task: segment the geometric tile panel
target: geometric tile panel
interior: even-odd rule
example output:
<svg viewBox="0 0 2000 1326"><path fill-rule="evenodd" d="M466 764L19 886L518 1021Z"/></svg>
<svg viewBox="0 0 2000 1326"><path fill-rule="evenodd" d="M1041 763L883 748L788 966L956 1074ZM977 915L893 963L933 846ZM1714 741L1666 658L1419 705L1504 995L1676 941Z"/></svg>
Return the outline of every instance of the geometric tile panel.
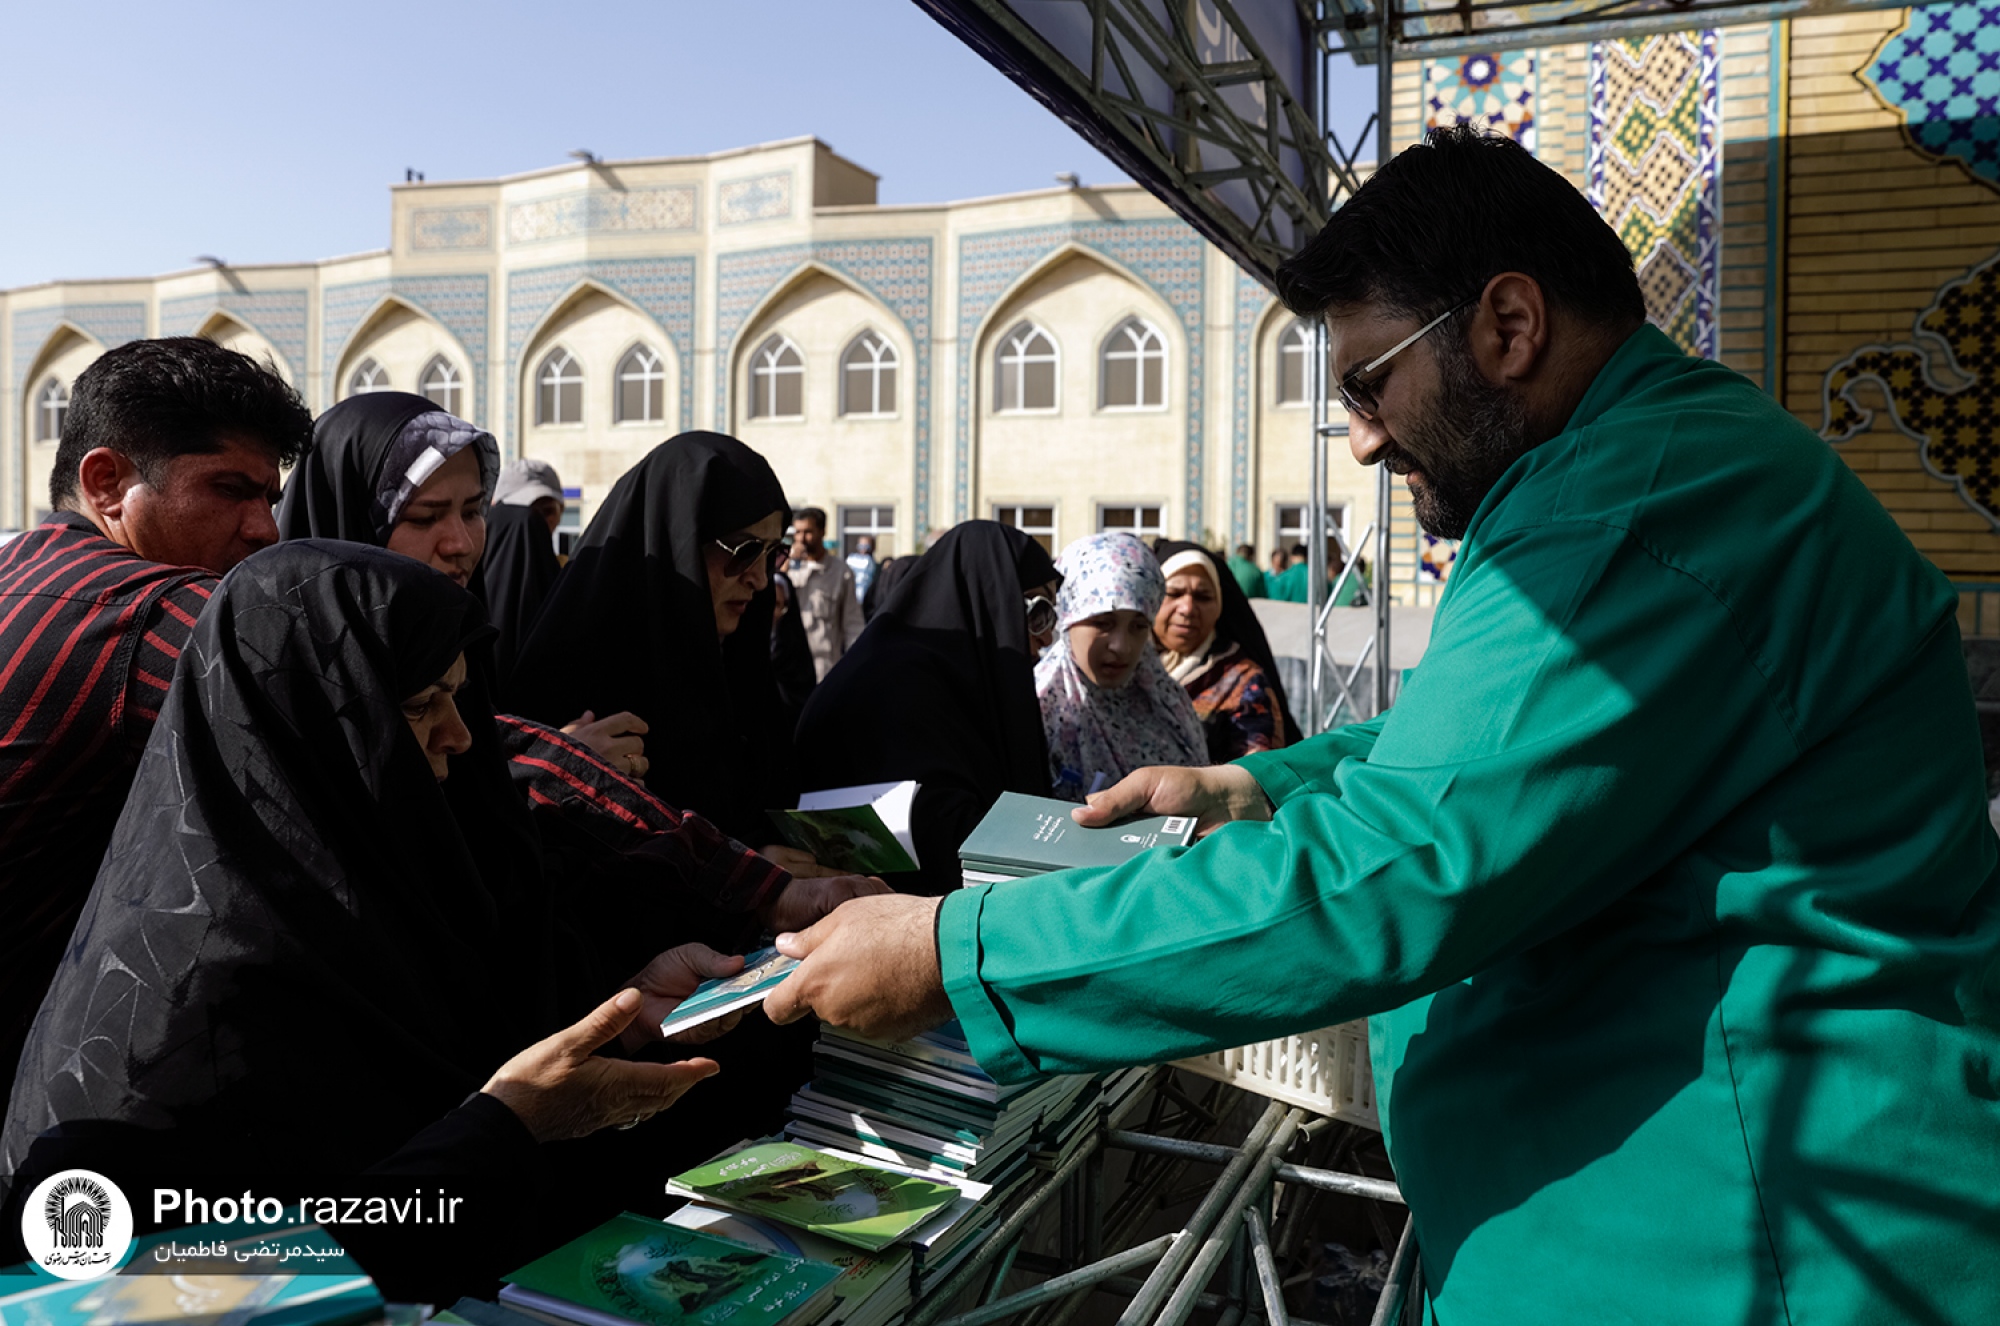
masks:
<svg viewBox="0 0 2000 1326"><path fill-rule="evenodd" d="M1426 62L1424 73L1424 127L1430 128L1472 123L1491 133L1508 135L1531 152L1535 150L1536 59L1532 51L1520 50L1506 53L1480 52Z"/></svg>
<svg viewBox="0 0 2000 1326"><path fill-rule="evenodd" d="M1838 444L1867 431L1874 412L1856 399L1856 385L1870 383L1887 397L1893 426L1916 442L1921 462L1931 475L1951 484L1968 505L2000 529L2000 335L2000 254L1940 290L1931 305L1917 316L1912 343L1863 347L1829 369L1823 385L1824 424L1822 436Z"/></svg>
<svg viewBox="0 0 2000 1326"><path fill-rule="evenodd" d="M159 336L193 335L216 312L224 313L266 338L289 366L293 381L303 393L306 370L309 299L307 290L274 291L227 291L204 293L165 300L160 304Z"/></svg>
<svg viewBox="0 0 2000 1326"><path fill-rule="evenodd" d="M1251 414L1259 397L1253 377L1256 331L1266 312L1275 302L1268 288L1246 272L1237 271L1235 321L1233 431L1231 461L1231 545L1248 541L1251 536Z"/></svg>
<svg viewBox="0 0 2000 1326"><path fill-rule="evenodd" d="M489 205L459 207L436 207L414 208L410 214L409 248L415 251L485 250L492 248L493 212Z"/></svg>
<svg viewBox="0 0 2000 1326"><path fill-rule="evenodd" d="M723 182L718 188L718 225L731 226L791 216L793 202L793 173L788 170Z"/></svg>
<svg viewBox="0 0 2000 1326"><path fill-rule="evenodd" d="M715 412L718 429L729 426L734 341L751 314L770 294L810 264L826 268L852 280L890 309L904 324L915 348L914 425L914 508L911 527L920 538L930 523L933 246L929 238L807 242L723 255L718 259Z"/></svg>
<svg viewBox="0 0 2000 1326"><path fill-rule="evenodd" d="M692 184L614 192L590 190L508 206L507 240L510 246L582 234L607 232L640 233L686 232L697 228L697 188Z"/></svg>
<svg viewBox="0 0 2000 1326"><path fill-rule="evenodd" d="M959 243L959 388L954 520L970 517L971 346L983 319L1008 290L1052 253L1072 244L1132 271L1155 290L1180 319L1189 349L1187 427L1184 477L1185 537L1200 538L1203 518L1203 326L1205 241L1183 221L1065 223L966 236Z"/></svg>
<svg viewBox="0 0 2000 1326"><path fill-rule="evenodd" d="M1903 115L1905 136L1916 150L1931 160L1957 160L1976 180L2000 187L2000 0L1983 0L1975 3L1946 3L1912 9L1905 25L1886 40L1862 75L1887 105Z"/></svg>
<svg viewBox="0 0 2000 1326"><path fill-rule="evenodd" d="M473 409L470 421L486 429L492 427L487 411L489 288L485 274L466 275L402 276L325 288L321 303L324 391L329 402L339 397L336 375L339 359L363 317L392 295L436 321L458 339L472 361Z"/></svg>
<svg viewBox="0 0 2000 1326"><path fill-rule="evenodd" d="M506 435L510 449L518 448L515 414L520 394L520 360L530 335L557 302L585 280L609 289L650 317L670 339L679 360L680 396L677 432L691 427L695 261L691 255L633 259L592 259L508 273L507 287L507 368Z"/></svg>
<svg viewBox="0 0 2000 1326"><path fill-rule="evenodd" d="M91 336L108 349L145 336L147 308L142 302L88 304L68 304L45 308L16 310L12 320L13 359L11 380L18 388L22 376L45 346L59 324L67 322Z"/></svg>
<svg viewBox="0 0 2000 1326"><path fill-rule="evenodd" d="M1590 47L1589 197L1632 253L1649 318L1690 352L1712 358L1719 356L1720 228L1720 106L1719 45L1714 30L1597 42Z"/></svg>

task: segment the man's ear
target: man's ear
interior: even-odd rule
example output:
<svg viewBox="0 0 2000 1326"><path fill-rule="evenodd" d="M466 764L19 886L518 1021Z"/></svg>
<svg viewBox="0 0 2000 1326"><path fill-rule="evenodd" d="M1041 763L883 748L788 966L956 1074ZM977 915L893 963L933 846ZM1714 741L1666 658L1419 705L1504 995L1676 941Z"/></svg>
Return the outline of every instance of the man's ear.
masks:
<svg viewBox="0 0 2000 1326"><path fill-rule="evenodd" d="M120 520L129 490L141 481L136 466L122 453L108 447L97 447L86 453L79 463L78 480L79 499L86 513L94 513L107 520Z"/></svg>
<svg viewBox="0 0 2000 1326"><path fill-rule="evenodd" d="M1549 309L1539 282L1521 272L1505 272L1491 279L1484 290L1469 340L1481 374L1496 385L1520 381L1533 376L1547 347L1550 333Z"/></svg>

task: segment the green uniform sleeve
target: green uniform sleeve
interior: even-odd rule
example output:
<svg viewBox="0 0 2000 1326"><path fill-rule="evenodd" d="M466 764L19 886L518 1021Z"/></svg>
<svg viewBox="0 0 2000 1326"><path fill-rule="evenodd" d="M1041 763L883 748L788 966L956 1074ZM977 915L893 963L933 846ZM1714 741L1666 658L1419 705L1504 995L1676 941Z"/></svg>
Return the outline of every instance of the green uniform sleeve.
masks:
<svg viewBox="0 0 2000 1326"><path fill-rule="evenodd" d="M1235 762L1250 771L1275 808L1294 796L1311 791L1311 778L1321 776L1345 759L1366 759L1371 752L1387 714L1363 722L1353 723L1284 748L1250 754Z"/></svg>
<svg viewBox="0 0 2000 1326"><path fill-rule="evenodd" d="M946 989L980 1061L1003 1080L1176 1058L1294 1033L1402 1006L1590 918L1655 874L1795 757L1798 746L1726 607L1706 587L1615 527L1574 520L1502 535L1459 564L1426 658L1383 721L1244 760L1278 805L1271 823L1231 823L1189 848L1157 849L1117 869L1067 872L961 891L945 903L938 934Z"/></svg>

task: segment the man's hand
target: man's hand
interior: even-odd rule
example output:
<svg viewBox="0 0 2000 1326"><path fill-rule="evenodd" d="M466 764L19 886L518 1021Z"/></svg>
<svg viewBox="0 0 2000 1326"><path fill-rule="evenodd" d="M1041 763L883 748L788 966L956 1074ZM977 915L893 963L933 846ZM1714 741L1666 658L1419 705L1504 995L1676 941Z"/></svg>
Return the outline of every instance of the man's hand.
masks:
<svg viewBox="0 0 2000 1326"><path fill-rule="evenodd" d="M587 710L560 731L573 736L616 769L634 778L643 778L651 765L644 752L643 736L650 729L643 720L627 710L598 720L593 711Z"/></svg>
<svg viewBox="0 0 2000 1326"><path fill-rule="evenodd" d="M777 947L788 956L801 959L800 965L767 997L763 1009L774 1023L789 1023L811 1012L824 1021L876 1040L899 1041L949 1020L954 1014L943 987L935 939L936 912L942 900L893 894L852 899L806 931L778 936Z"/></svg>
<svg viewBox="0 0 2000 1326"><path fill-rule="evenodd" d="M1197 835L1204 835L1230 820L1271 820L1271 804L1250 772L1234 764L1205 768L1149 767L1135 771L1110 788L1088 796L1086 805L1072 812L1072 819L1085 827L1106 827L1136 815L1197 815Z"/></svg>
<svg viewBox="0 0 2000 1326"><path fill-rule="evenodd" d="M628 988L601 1005L577 1023L525 1049L504 1064L481 1090L508 1105L539 1143L583 1136L609 1125L631 1126L670 1106L692 1086L720 1070L713 1060L695 1059L673 1064L643 1064L596 1056L595 1051L626 1031L644 1002L639 992Z"/></svg>
<svg viewBox="0 0 2000 1326"><path fill-rule="evenodd" d="M808 853L786 845L770 844L758 848L758 853L793 875L795 879L831 878L839 875L838 871L820 864Z"/></svg>
<svg viewBox="0 0 2000 1326"><path fill-rule="evenodd" d="M815 878L795 876L778 896L759 911L759 919L768 928L776 933L804 930L852 898L885 894L893 891L881 879L853 874Z"/></svg>
<svg viewBox="0 0 2000 1326"><path fill-rule="evenodd" d="M658 954L644 969L626 984L642 995L641 1014L620 1033L620 1045L629 1053L636 1053L651 1042L661 1040L660 1023L705 980L737 975L743 967L743 957L721 954L701 944L685 944ZM700 1044L718 1037L736 1026L741 1014L733 1014L690 1029L672 1038L677 1043Z"/></svg>

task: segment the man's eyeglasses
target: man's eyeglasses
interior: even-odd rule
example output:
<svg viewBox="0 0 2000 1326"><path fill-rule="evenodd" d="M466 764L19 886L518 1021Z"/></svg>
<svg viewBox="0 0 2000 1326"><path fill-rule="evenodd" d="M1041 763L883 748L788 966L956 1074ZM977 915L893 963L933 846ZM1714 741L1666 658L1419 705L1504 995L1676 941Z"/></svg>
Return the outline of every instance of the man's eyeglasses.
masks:
<svg viewBox="0 0 2000 1326"><path fill-rule="evenodd" d="M1374 421L1380 407L1374 389L1380 383L1359 381L1360 375L1373 372L1441 325L1456 313L1478 301L1479 296L1475 295L1456 304L1430 321L1385 352L1364 364L1355 367L1343 376L1338 386L1339 397L1350 415L1365 421Z"/></svg>
<svg viewBox="0 0 2000 1326"><path fill-rule="evenodd" d="M765 561L767 574L775 575L789 556L791 537L787 534L775 539L747 538L732 545L720 538L714 539L714 544L729 556L723 568L724 578L733 578L746 573L761 559Z"/></svg>
<svg viewBox="0 0 2000 1326"><path fill-rule="evenodd" d="M1048 633L1054 630L1058 620L1058 611L1055 603L1045 596L1037 595L1026 600L1026 625L1031 636Z"/></svg>

